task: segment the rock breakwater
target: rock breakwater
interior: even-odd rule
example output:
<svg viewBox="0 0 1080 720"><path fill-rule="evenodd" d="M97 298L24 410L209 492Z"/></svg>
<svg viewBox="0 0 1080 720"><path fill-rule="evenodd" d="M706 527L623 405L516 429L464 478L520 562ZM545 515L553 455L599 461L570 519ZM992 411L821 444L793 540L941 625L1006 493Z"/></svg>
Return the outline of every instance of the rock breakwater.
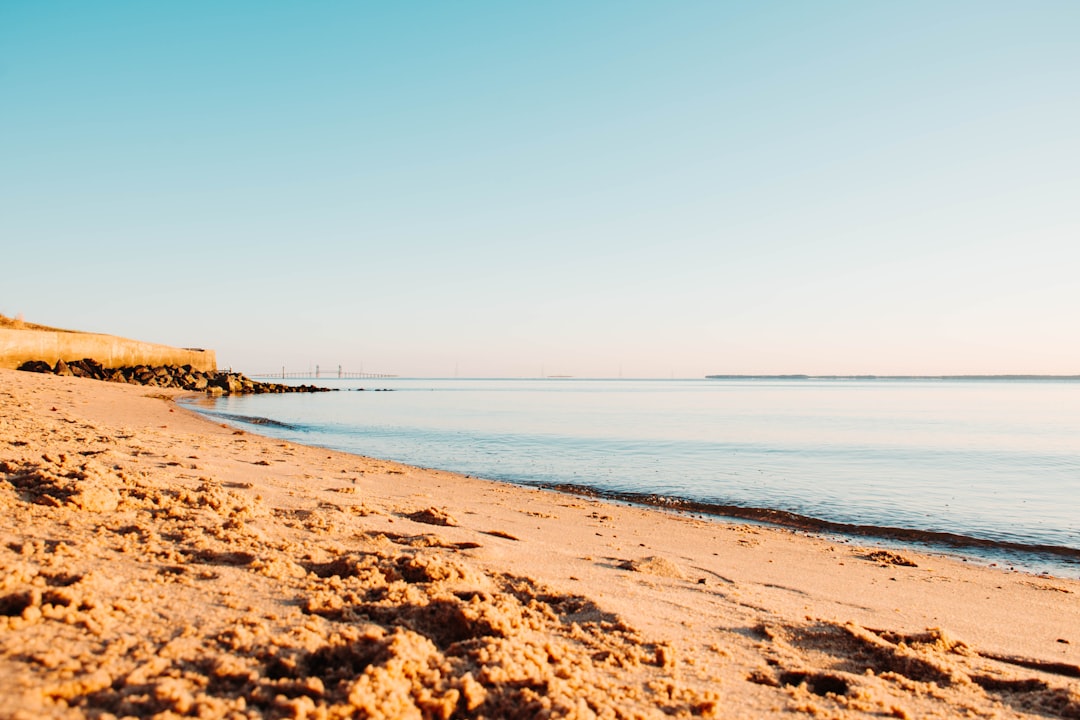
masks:
<svg viewBox="0 0 1080 720"><path fill-rule="evenodd" d="M190 365L176 366L171 365L153 366L141 365L117 368L107 368L91 358L66 362L60 359L53 365L41 360L24 362L18 369L31 372L80 377L112 382L204 392L215 395L311 392L326 392L332 389L310 385L289 385L254 381L239 373L227 372L205 372L194 368Z"/></svg>

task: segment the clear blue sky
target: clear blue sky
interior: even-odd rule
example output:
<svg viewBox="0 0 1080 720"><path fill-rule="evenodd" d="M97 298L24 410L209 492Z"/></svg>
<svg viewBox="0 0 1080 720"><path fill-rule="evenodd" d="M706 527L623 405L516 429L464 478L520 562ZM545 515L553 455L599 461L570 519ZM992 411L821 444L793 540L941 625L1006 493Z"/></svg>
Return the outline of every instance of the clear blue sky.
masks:
<svg viewBox="0 0 1080 720"><path fill-rule="evenodd" d="M1080 2L410 2L48 2L5 0L0 11L0 312L36 322L218 351L220 363L249 372L317 365L422 376L700 376L707 373L1080 373Z"/></svg>

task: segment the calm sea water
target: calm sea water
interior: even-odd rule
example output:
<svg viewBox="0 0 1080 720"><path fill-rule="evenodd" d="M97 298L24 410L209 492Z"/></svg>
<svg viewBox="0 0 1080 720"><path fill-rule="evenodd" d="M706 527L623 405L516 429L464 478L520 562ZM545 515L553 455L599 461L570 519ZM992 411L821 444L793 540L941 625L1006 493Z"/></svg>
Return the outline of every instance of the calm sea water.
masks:
<svg viewBox="0 0 1080 720"><path fill-rule="evenodd" d="M1080 578L1080 383L1067 381L807 380L463 380L393 379L355 381L321 380L343 392L230 397L194 406L267 435L366 455L528 485L574 486L625 499L665 502L669 499L692 501L697 510L739 515L746 507L784 511L781 521L832 532L851 532L941 544L1027 569ZM359 388L394 392L355 392Z"/></svg>

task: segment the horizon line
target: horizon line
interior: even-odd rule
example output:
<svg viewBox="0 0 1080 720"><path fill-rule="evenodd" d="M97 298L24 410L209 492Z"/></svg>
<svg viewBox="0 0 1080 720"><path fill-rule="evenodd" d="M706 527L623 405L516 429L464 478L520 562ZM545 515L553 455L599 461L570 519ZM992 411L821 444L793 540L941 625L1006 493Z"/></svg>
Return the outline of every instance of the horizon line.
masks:
<svg viewBox="0 0 1080 720"><path fill-rule="evenodd" d="M1080 374L999 373L987 373L983 374L891 375L865 374L837 374L833 375L815 374L718 374L705 375L705 379L756 379L819 380L875 379L890 380L1012 380L1037 379L1080 380Z"/></svg>
<svg viewBox="0 0 1080 720"><path fill-rule="evenodd" d="M546 376L529 375L513 376L484 375L470 376L422 375L384 375L373 377L339 377L335 375L304 375L289 373L290 379L345 380L364 379L368 380L391 379L422 380L638 380L675 380L688 381L705 379L710 380L1073 380L1080 381L1080 374L1048 374L1026 373L906 375L851 374L710 374L702 376L671 377L667 376L577 376L568 375Z"/></svg>

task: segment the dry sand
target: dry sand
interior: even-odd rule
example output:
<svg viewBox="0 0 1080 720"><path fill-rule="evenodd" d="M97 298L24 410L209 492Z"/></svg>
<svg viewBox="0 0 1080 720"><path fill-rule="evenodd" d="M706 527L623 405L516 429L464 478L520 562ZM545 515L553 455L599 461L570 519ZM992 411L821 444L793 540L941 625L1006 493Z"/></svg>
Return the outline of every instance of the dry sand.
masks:
<svg viewBox="0 0 1080 720"><path fill-rule="evenodd" d="M715 521L525 489L277 441L214 424L173 404L172 395L134 387L0 369L0 717L285 717L290 718L783 716L862 717L1080 717L1080 582L980 567L943 557L862 547L784 530Z"/></svg>

